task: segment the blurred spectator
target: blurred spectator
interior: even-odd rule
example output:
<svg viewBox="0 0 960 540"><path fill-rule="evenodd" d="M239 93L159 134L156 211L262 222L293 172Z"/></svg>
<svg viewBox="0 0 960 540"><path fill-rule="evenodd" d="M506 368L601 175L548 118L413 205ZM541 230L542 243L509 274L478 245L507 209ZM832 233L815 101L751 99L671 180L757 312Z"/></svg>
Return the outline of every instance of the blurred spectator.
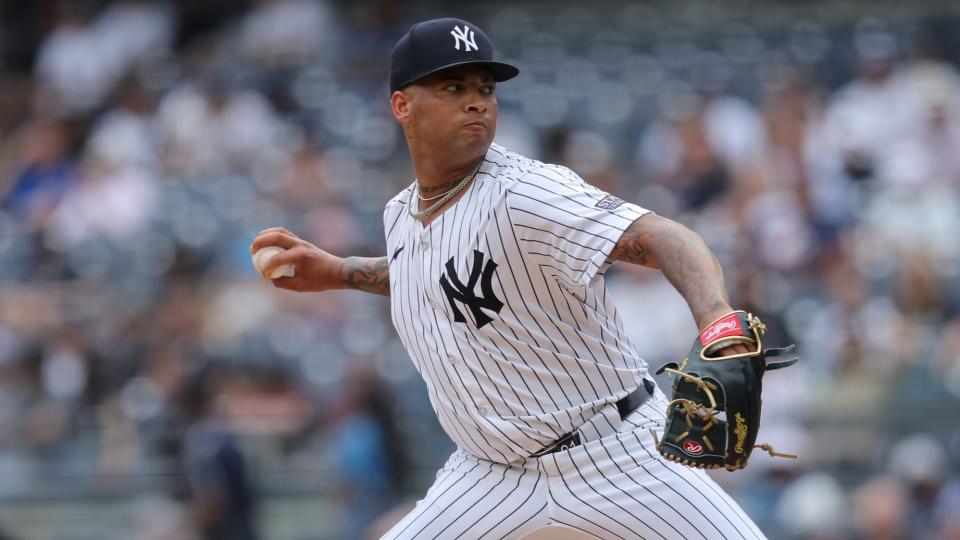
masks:
<svg viewBox="0 0 960 540"><path fill-rule="evenodd" d="M116 67L119 71L124 72L142 62L162 57L168 53L174 33L174 18L168 3L157 0L112 0L96 20L95 28L103 53L107 56L106 60Z"/></svg>
<svg viewBox="0 0 960 540"><path fill-rule="evenodd" d="M738 196L744 198L743 218L757 249L756 254L764 265L783 271L794 270L810 262L818 246L817 230L814 225L818 224L817 208L810 199L808 173L804 156L809 136L820 113L818 99L813 90L796 68L783 67L768 82L762 111L767 140L766 150L757 156L758 176L752 188L742 191Z"/></svg>
<svg viewBox="0 0 960 540"><path fill-rule="evenodd" d="M651 365L658 366L666 362L682 358L690 349L690 339L685 335L694 335L697 331L696 325L683 298L662 275L649 269L626 267L611 275L609 287L624 297L642 299L642 301L624 303L618 311L624 321L646 321L642 324L625 324L625 336L633 342L641 356ZM650 309L656 309L657 317L648 318Z"/></svg>
<svg viewBox="0 0 960 540"><path fill-rule="evenodd" d="M331 447L337 472L338 491L343 498L347 514L344 531L347 538L364 538L364 532L375 519L399 502L405 483L407 462L405 449L396 429L396 421L383 385L376 380L375 372L363 369L353 371L337 423L331 434Z"/></svg>
<svg viewBox="0 0 960 540"><path fill-rule="evenodd" d="M766 135L759 115L753 106L741 98L722 94L698 94L691 91L681 91L664 98L659 118L645 131L636 152L638 169L671 190L679 200L681 210L697 210L733 190L748 190L755 182L756 167L764 149Z"/></svg>
<svg viewBox="0 0 960 540"><path fill-rule="evenodd" d="M116 64L98 35L90 8L83 3L63 0L56 4L56 20L54 28L47 37L38 54L35 74L53 92L54 104L62 104L68 113L87 113L101 104L122 72L123 66Z"/></svg>
<svg viewBox="0 0 960 540"><path fill-rule="evenodd" d="M324 0L255 0L253 8L246 14L240 28L239 43L240 49L245 56L254 62L266 66L276 67L302 64L325 53L324 48L331 47L334 43L334 26L330 12Z"/></svg>
<svg viewBox="0 0 960 540"><path fill-rule="evenodd" d="M593 185L612 193L623 193L622 179L619 171L614 162L614 150L608 141L598 133L590 130L572 130L567 127L558 127L547 134L546 151L552 162L565 164Z"/></svg>
<svg viewBox="0 0 960 540"><path fill-rule="evenodd" d="M810 540L838 540L846 537L848 511L845 495L842 488L834 478L824 473L809 473L797 479L784 489L777 505L776 514L786 538L802 538Z"/></svg>
<svg viewBox="0 0 960 540"><path fill-rule="evenodd" d="M954 478L941 490L933 509L938 528L938 537L944 540L955 540L960 539L960 480Z"/></svg>
<svg viewBox="0 0 960 540"><path fill-rule="evenodd" d="M115 454L123 456L128 452L137 453L142 460L147 461L152 457L167 459L175 458L180 445L180 399L188 382L186 353L176 346L169 346L148 352L138 374L125 382L114 397L110 397L103 413L109 415L111 433L122 438L130 428L136 430L136 440L115 439L108 442L133 445L130 447L106 445L101 452L101 460L106 461L106 455ZM172 489L171 485L161 486ZM115 405L120 411L114 410ZM120 416L113 416L119 412Z"/></svg>
<svg viewBox="0 0 960 540"><path fill-rule="evenodd" d="M68 246L93 237L104 237L116 240L131 238L145 226L156 201L156 188L151 177L142 168L124 166L91 148L85 156L77 183L64 197L61 203L51 216L49 231L59 246Z"/></svg>
<svg viewBox="0 0 960 540"><path fill-rule="evenodd" d="M909 506L904 487L894 479L887 477L880 477L869 481L853 492L853 513L856 527L857 539L884 540L899 540L923 537L911 535L908 526Z"/></svg>
<svg viewBox="0 0 960 540"><path fill-rule="evenodd" d="M849 181L866 181L875 177L878 160L885 154L887 146L905 125L902 88L898 85L894 74L896 66L897 44L895 36L880 22L875 19L863 19L859 24L854 39L858 62L857 78L838 91L830 101L825 112L822 135L827 141L842 163L845 176ZM821 159L832 157L825 154Z"/></svg>
<svg viewBox="0 0 960 540"><path fill-rule="evenodd" d="M890 473L901 481L907 490L907 528L913 538L931 538L937 535L937 524L935 514L935 504L941 489L946 479L947 469L947 456L944 448L936 439L924 434L916 434L897 442L891 450L888 467Z"/></svg>
<svg viewBox="0 0 960 540"><path fill-rule="evenodd" d="M116 93L115 107L105 112L91 132L89 138L89 145L92 152L106 160L119 166L142 168L152 172L159 166L159 141L154 119L154 106L153 99L142 85L134 78L128 78L120 84Z"/></svg>
<svg viewBox="0 0 960 540"><path fill-rule="evenodd" d="M955 313L953 318L944 323L944 334L939 347L939 353L935 359L934 366L938 375L944 383L945 388L956 396L960 398L960 318Z"/></svg>
<svg viewBox="0 0 960 540"><path fill-rule="evenodd" d="M341 199L340 193L325 169L323 155L317 147L305 138L302 144L292 151L287 162L282 166L278 175L279 192L276 198L287 207L299 210L307 210L319 201L335 202Z"/></svg>
<svg viewBox="0 0 960 540"><path fill-rule="evenodd" d="M60 443L65 442L70 430L70 420L71 404L57 400L54 394L57 382L54 371L58 366L54 363L57 359L51 358L48 351L37 347L31 349L23 359L23 367L27 391L23 396L22 408L20 412L22 422L19 435L25 442L32 453L54 470L63 463L60 459L63 448ZM68 381L73 377L67 376Z"/></svg>
<svg viewBox="0 0 960 540"><path fill-rule="evenodd" d="M888 151L878 158L884 183L895 189L908 189L926 186L933 188L941 187L960 188L960 158L954 150L960 142L960 75L952 66L932 61L914 62L902 69L897 80L907 118L904 126L890 138Z"/></svg>
<svg viewBox="0 0 960 540"><path fill-rule="evenodd" d="M869 283L856 269L843 250L832 251L830 258L825 258L822 273L827 289L827 302L812 315L805 334L800 340L806 345L805 355L816 369L834 373L850 373L855 376L865 375L869 377L888 376L895 365L894 351L901 317L889 300L871 297ZM863 363L867 358L871 359L869 366Z"/></svg>
<svg viewBox="0 0 960 540"><path fill-rule="evenodd" d="M26 231L35 231L45 226L51 214L76 181L78 173L69 155L70 143L68 130L64 121L37 119L23 128L20 136L17 171L12 171L13 182L5 192L0 192L1 207L10 212L23 226Z"/></svg>
<svg viewBox="0 0 960 540"><path fill-rule="evenodd" d="M166 166L175 174L190 178L233 172L249 173L259 160L286 149L280 146L283 126L265 98L255 91L234 89L224 77L215 77L202 86L189 83L182 84L166 95L160 103L157 115L161 137L164 141Z"/></svg>
<svg viewBox="0 0 960 540"><path fill-rule="evenodd" d="M218 412L217 407L220 386L228 374L209 365L197 372L184 389L180 402L186 423L183 444L182 457L190 492L190 524L204 540L253 540L260 537L257 530L257 498L248 469L249 465L240 445Z"/></svg>

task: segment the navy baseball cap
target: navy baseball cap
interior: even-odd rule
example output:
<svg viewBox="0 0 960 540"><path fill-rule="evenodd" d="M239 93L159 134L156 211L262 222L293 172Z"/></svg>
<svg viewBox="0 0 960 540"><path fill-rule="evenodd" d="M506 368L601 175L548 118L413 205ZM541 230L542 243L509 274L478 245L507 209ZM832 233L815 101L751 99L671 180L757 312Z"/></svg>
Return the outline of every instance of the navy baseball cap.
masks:
<svg viewBox="0 0 960 540"><path fill-rule="evenodd" d="M493 46L487 35L479 28L465 20L454 18L441 18L415 24L395 45L391 55L390 86L391 92L398 90L429 75L447 68L464 65L481 65L487 67L493 73L494 81L500 82L513 78L520 72L517 68L509 64L493 61Z"/></svg>

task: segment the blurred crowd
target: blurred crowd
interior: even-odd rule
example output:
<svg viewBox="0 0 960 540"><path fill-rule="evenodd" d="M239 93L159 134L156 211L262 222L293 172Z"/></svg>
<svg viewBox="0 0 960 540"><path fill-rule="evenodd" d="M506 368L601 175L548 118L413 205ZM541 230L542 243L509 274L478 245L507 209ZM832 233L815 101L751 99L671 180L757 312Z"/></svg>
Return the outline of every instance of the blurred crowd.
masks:
<svg viewBox="0 0 960 540"><path fill-rule="evenodd" d="M246 247L260 229L282 225L337 255L382 255L382 205L413 179L404 143L388 109L386 72L391 45L414 21L453 14L480 24L522 76L499 87L498 143L532 157L569 166L593 184L686 224L704 236L724 265L732 302L763 317L775 342L798 342L802 363L766 378L763 440L802 457L787 461L757 456L746 471L716 476L773 539L960 539L960 293L960 14L950 2L845 4L772 2L605 3L593 10L578 3L494 2L482 9L428 2L289 0L210 1L48 0L0 6L0 506L0 536L39 538L360 538L377 517L420 494L452 447L435 421L416 373L393 332L385 300L358 294L299 295L270 287L253 272ZM616 267L607 274L637 349L654 366L684 354L696 329L682 300L656 271ZM30 509L94 500L126 501L124 517L105 511L58 521L56 511L32 519Z"/></svg>

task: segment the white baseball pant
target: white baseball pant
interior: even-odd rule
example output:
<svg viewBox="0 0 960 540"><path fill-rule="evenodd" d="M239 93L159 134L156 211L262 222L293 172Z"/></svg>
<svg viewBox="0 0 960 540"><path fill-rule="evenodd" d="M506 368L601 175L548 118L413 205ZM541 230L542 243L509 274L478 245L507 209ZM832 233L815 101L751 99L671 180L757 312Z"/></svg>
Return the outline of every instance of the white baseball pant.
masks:
<svg viewBox="0 0 960 540"><path fill-rule="evenodd" d="M755 540L766 538L743 510L702 471L664 460L655 449L650 429L663 430L667 400L658 388L654 396L627 417L617 432L570 449L527 460L520 464L505 465L478 458L462 450L454 451L423 500L382 538L391 540L434 539L518 539L538 529L549 526L570 528L600 539L691 540Z"/></svg>

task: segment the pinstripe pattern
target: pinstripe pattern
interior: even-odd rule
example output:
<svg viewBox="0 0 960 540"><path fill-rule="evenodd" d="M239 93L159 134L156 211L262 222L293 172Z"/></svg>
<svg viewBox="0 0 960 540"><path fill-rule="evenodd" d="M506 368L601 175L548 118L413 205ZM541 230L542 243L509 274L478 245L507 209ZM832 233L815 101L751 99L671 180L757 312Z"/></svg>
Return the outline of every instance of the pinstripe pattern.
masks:
<svg viewBox="0 0 960 540"><path fill-rule="evenodd" d="M662 432L666 401L659 389L655 398L642 405L616 433L569 450L513 464L500 464L477 457L462 449L454 452L423 500L383 538L392 540L425 539L517 539L541 527L560 525L581 531L584 535L605 539L757 540L765 537L736 504L702 471L688 468L662 459L655 451L649 429L654 428Z"/></svg>
<svg viewBox="0 0 960 540"><path fill-rule="evenodd" d="M394 326L425 382L440 424L458 447L423 500L385 538L518 538L547 524L560 525L602 538L697 539L701 538L763 538L749 519L705 474L659 459L647 428L662 424L666 402L661 392L622 421L613 403L641 385L648 368L628 338L604 282L607 258L624 230L647 210L613 198L587 184L569 169L530 160L493 144L474 179L461 198L426 226L408 216L409 187L386 205L384 220L390 264L391 307ZM572 430L579 430L583 445L537 459L528 457Z"/></svg>
<svg viewBox="0 0 960 540"><path fill-rule="evenodd" d="M602 274L607 257L623 230L647 211L629 203L610 211L594 205L608 195L588 185L567 169L530 160L494 145L462 198L426 227L411 218L406 210L410 187L387 204L384 217L388 253L398 253L390 264L392 311L395 327L428 386L431 402L445 431L461 447L478 456L502 463L516 462L576 428L639 386L647 367L621 331L622 324L612 304L604 301L606 290ZM454 303L468 320L460 324L440 283L447 261L453 262L458 280L465 281L470 274L475 249L498 266L491 283L493 294L504 304L499 313L483 312L494 320L481 328L468 308Z"/></svg>

